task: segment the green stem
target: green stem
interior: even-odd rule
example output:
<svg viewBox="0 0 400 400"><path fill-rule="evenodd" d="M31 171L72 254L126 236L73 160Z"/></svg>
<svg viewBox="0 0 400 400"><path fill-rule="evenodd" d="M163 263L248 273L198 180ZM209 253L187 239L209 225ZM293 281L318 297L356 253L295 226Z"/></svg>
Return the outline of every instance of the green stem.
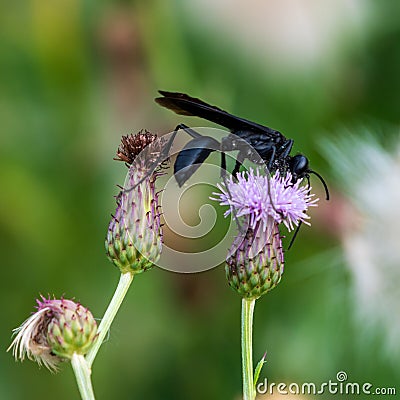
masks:
<svg viewBox="0 0 400 400"><path fill-rule="evenodd" d="M99 349L116 315L127 292L133 280L134 274L128 272L121 275L119 282L113 297L102 319L98 329L99 334L90 350L89 351L86 356L86 361L90 369Z"/></svg>
<svg viewBox="0 0 400 400"><path fill-rule="evenodd" d="M242 359L242 368L243 390L243 400L254 400L256 395L253 379L253 366L252 343L253 317L255 303L255 299L250 300L242 298L241 328L241 337Z"/></svg>
<svg viewBox="0 0 400 400"><path fill-rule="evenodd" d="M74 353L71 360L72 367L75 375L79 390L82 400L95 400L94 394L91 381L91 370L88 364L83 355L81 355Z"/></svg>

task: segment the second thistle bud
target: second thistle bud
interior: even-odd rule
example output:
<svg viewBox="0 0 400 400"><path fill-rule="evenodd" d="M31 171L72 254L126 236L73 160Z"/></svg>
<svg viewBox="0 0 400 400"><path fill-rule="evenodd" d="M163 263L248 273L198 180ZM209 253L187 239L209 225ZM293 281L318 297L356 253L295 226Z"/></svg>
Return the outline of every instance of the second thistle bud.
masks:
<svg viewBox="0 0 400 400"><path fill-rule="evenodd" d="M117 210L110 223L106 240L106 249L109 259L120 269L121 273L131 272L134 273L139 273L151 268L160 256L162 240L160 222L160 215L158 209L158 199L155 194L154 181L145 180L137 189L127 193L121 192L117 199ZM131 180L134 182L140 179L140 175L131 170L129 174L135 174L136 178Z"/></svg>
<svg viewBox="0 0 400 400"><path fill-rule="evenodd" d="M284 256L278 224L275 224L272 233L268 234L259 229L255 231L251 228L248 229L245 237L241 239L241 243L234 243L231 252L226 261L226 274L229 285L244 298L249 299L257 299L274 288L279 282L284 270Z"/></svg>
<svg viewBox="0 0 400 400"><path fill-rule="evenodd" d="M160 257L162 244L162 236L158 196L156 192L155 182L160 173L160 168L157 164L157 158L161 153L161 142L156 140L156 136L149 133L140 133L123 138L123 142L117 153L118 158L130 164L125 186L117 197L117 209L109 225L105 244L108 257L123 273L140 273L152 267Z"/></svg>
<svg viewBox="0 0 400 400"><path fill-rule="evenodd" d="M61 357L70 359L74 353L85 355L95 339L97 330L97 325L90 311L80 305L68 300L62 299L60 300L50 300L45 302L52 302L52 309L53 317L48 325L47 338L48 342L52 349L52 352Z"/></svg>

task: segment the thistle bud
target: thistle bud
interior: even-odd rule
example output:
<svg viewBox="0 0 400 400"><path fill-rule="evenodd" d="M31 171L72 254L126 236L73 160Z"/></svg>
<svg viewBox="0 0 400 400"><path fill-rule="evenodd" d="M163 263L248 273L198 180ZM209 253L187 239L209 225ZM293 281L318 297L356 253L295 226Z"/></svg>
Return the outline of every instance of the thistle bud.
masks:
<svg viewBox="0 0 400 400"><path fill-rule="evenodd" d="M112 263L120 269L121 273L141 273L152 267L160 257L162 246L161 214L155 185L157 177L161 175L160 171L163 165L161 155L163 140L155 140L156 136L146 132L141 132L136 135L124 137L117 153L118 158L125 161L130 165L124 189L118 194L116 212L110 222L105 243L107 254Z"/></svg>
<svg viewBox="0 0 400 400"><path fill-rule="evenodd" d="M57 371L59 362L72 358L73 354L85 355L93 343L97 335L97 324L90 311L81 305L70 300L62 299L46 299L42 296L41 300L37 300L37 311L30 317L19 327L13 331L16 335L8 350L13 349L13 354L16 359L24 360L25 356L41 365L45 365L50 371Z"/></svg>
<svg viewBox="0 0 400 400"><path fill-rule="evenodd" d="M231 287L242 297L248 299L256 299L276 287L280 280L284 270L284 256L278 224L274 224L273 230L269 236L265 231L249 228L240 243L234 243L227 259L225 269L228 282Z"/></svg>

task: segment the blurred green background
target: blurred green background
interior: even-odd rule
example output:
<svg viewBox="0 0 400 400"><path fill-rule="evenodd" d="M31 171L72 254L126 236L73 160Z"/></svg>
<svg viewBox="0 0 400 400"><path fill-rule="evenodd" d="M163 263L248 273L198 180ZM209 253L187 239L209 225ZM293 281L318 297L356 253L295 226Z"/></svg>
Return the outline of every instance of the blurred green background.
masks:
<svg viewBox="0 0 400 400"><path fill-rule="evenodd" d="M186 92L242 116L278 129L295 140L295 150L306 154L317 171L329 182L333 197L329 203L322 201L313 219L313 227L303 229L293 249L286 254L286 272L279 287L256 303L254 350L257 361L267 349L267 363L260 377L276 382L322 382L335 378L337 372L344 369L352 382L371 382L375 386L393 386L400 381L398 349L385 347L385 326L379 325L368 332L355 316L352 277L342 257L340 231L341 184L334 184L331 164L320 154L320 138L335 138L340 128L360 124L398 136L400 101L400 5L399 1L345 0L333 2L306 1L205 1L197 0L100 2L72 0L26 0L0 5L0 185L0 244L2 259L0 278L3 321L0 332L0 399L79 399L71 368L67 365L55 376L31 362L15 363L11 354L5 352L11 340L11 331L28 316L39 293L78 299L100 319L117 283L119 272L106 260L103 243L118 184L124 183L125 166L112 161L121 136L145 128L160 134L171 131L178 122L203 125L199 120L182 119L154 104L157 89ZM223 266L201 274L183 275L155 269L137 278L112 327L110 337L100 351L93 368L93 380L98 399L240 399L241 387L239 320L241 299L226 284ZM320 184L313 183L323 198Z"/></svg>

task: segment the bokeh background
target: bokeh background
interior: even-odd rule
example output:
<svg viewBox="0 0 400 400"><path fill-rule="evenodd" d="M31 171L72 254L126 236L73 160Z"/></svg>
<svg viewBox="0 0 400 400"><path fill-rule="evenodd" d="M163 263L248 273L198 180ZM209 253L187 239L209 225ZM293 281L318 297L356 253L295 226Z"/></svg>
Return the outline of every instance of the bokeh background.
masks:
<svg viewBox="0 0 400 400"><path fill-rule="evenodd" d="M376 154L360 152L366 132L372 147L399 166L394 150L399 141L400 103L400 6L397 0L277 1L202 0L134 1L25 0L0 5L0 235L1 239L0 298L3 305L0 335L0 399L79 399L78 391L68 364L55 376L31 362L16 363L6 350L11 340L11 331L31 313L37 294L73 297L87 306L100 319L117 283L119 274L105 257L103 243L117 188L124 181L125 167L112 160L121 135L145 128L160 134L171 131L178 122L205 125L197 120L181 118L153 103L158 89L186 92L244 117L272 126L295 140L295 149L308 155L314 168L326 178L333 198L313 211L312 228L303 228L292 250L286 253L286 272L279 287L257 302L255 317L254 357L257 361L267 349L267 363L260 377L275 382L322 382L335 379L337 371L346 371L351 382L371 382L374 387L392 387L399 383L399 261L398 206L384 207L383 199L398 196L399 176L391 167L378 176L365 175L367 170L378 171ZM98 399L240 399L241 387L239 320L241 299L227 286L223 267L193 275L176 274L157 268L138 277L116 319L107 343L102 347L93 368L93 380ZM380 229L380 236L366 235L355 239L369 217ZM365 197L388 216L385 221L359 207ZM353 255L352 248L363 239L364 253ZM393 179L387 185L373 186L389 174ZM366 257L366 250L379 249L379 257ZM315 189L323 197L321 186L313 179ZM372 264L363 270L362 256ZM364 191L358 193L358 182L365 182Z"/></svg>

